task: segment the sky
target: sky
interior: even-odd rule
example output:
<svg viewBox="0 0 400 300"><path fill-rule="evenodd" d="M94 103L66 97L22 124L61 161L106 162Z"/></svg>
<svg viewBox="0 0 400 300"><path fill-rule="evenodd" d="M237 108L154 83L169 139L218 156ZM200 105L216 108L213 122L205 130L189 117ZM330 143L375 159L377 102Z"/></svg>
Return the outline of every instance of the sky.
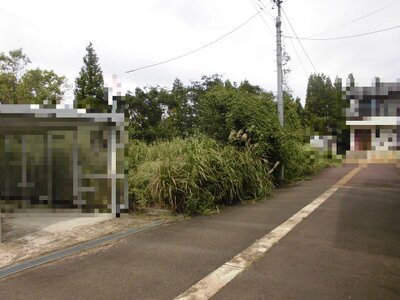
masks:
<svg viewBox="0 0 400 300"><path fill-rule="evenodd" d="M99 58L106 85L111 86L114 73L121 84L122 92L140 87L152 86L170 87L176 77L186 84L201 79L202 75L220 74L225 79L239 83L244 80L276 93L277 88L275 18L278 13L271 0L118 0L109 1L99 0L71 0L67 1L41 0L0 1L0 53L21 47L33 63L28 67L54 70L57 74L66 76L72 89L83 63L86 47L91 41ZM400 42L400 27L379 33L346 39L322 40L302 40L301 44L295 39L283 38L284 49L291 58L287 66L291 71L287 80L295 98L299 97L304 105L309 74L317 72L326 74L333 80L338 76L345 79L352 72L359 86L369 86L376 75L382 80L392 82L399 80L400 64L399 54ZM366 33L400 25L400 0L285 0L282 5L287 18L282 14L282 28L284 36L294 36L291 25L298 37L308 37L324 32L314 38L332 38ZM261 7L262 11L242 27L215 43L199 51L168 63L130 73L126 71L167 60L203 46L227 34L259 12ZM65 97L71 100L72 92L68 92Z"/></svg>

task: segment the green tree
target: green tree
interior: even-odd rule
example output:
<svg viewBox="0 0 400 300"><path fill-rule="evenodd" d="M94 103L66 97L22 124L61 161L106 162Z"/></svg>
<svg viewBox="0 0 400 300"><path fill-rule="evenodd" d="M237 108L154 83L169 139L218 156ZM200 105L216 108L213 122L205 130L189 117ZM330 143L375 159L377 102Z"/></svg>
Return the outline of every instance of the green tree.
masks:
<svg viewBox="0 0 400 300"><path fill-rule="evenodd" d="M215 85L200 95L198 106L198 124L200 131L221 142L227 142L231 128L227 123L227 115L231 109L232 102L235 101L236 91L227 89L222 85Z"/></svg>
<svg viewBox="0 0 400 300"><path fill-rule="evenodd" d="M129 92L126 96L130 123L130 136L135 139L139 139L149 143L178 136L186 137L198 132L211 137L219 143L226 146L231 145L240 150L246 149L251 151L256 159L260 159L271 167L278 161L285 165L285 181L290 181L302 175L305 170L307 154L303 147L303 130L298 110L302 108L299 99L294 100L293 96L286 90L284 94L285 116L285 127L281 128L278 121L277 108L273 93L265 91L259 87L244 81L238 85L227 80L223 82L219 75L203 76L201 82L193 82L188 86L184 86L180 80L176 79L171 90L154 87L143 89L137 88L133 94ZM273 172L275 183L280 182L279 172Z"/></svg>
<svg viewBox="0 0 400 300"><path fill-rule="evenodd" d="M18 86L18 95L19 103L31 103L42 104L50 106L54 106L57 104L59 104L63 97L65 90L66 84L66 80L64 76L58 76L54 71L42 70L38 69L29 70L23 74L23 75Z"/></svg>
<svg viewBox="0 0 400 300"><path fill-rule="evenodd" d="M261 95L264 93L263 89L259 86L258 85L254 85L250 84L248 80L243 80L245 81L241 82L238 88L239 91L243 91L248 93L250 94L257 95Z"/></svg>
<svg viewBox="0 0 400 300"><path fill-rule="evenodd" d="M3 52L0 53L0 70L5 73L12 74L16 77L18 80L21 74L21 73L29 63L31 63L30 59L26 55L22 50L22 48L18 48L20 49L10 50L7 55Z"/></svg>
<svg viewBox="0 0 400 300"><path fill-rule="evenodd" d="M157 87L150 87L144 90L140 88L136 88L134 93L128 92L126 95L126 101L128 109L130 124L129 130L131 138L142 140L148 143L164 138L164 133L161 129L161 124L163 120L163 116L165 111L162 100L165 96L166 91Z"/></svg>
<svg viewBox="0 0 400 300"><path fill-rule="evenodd" d="M292 135L298 137L301 141L302 137L302 130L301 117L299 111L299 104L301 108L301 105L299 97L295 100L291 94L285 91L283 95L284 105L284 126L286 131Z"/></svg>
<svg viewBox="0 0 400 300"><path fill-rule="evenodd" d="M346 124L346 108L348 108L349 104L345 99L345 92L342 85L342 80L336 76L334 84L337 102L336 111L336 115L338 116L337 121L338 126L336 131L337 139L337 150L338 154L346 154L346 150L350 150L350 128ZM354 84L354 77L350 73L351 79L352 84Z"/></svg>
<svg viewBox="0 0 400 300"><path fill-rule="evenodd" d="M296 107L296 111L300 120L301 124L301 125L304 129L305 126L305 123L304 108L301 103L301 101L299 97L296 97L295 101Z"/></svg>
<svg viewBox="0 0 400 300"><path fill-rule="evenodd" d="M304 171L304 166L306 162L306 156L303 150L304 132L301 120L302 110L303 110L299 98L295 100L291 94L285 91L283 96L284 102L284 127L283 134L281 138L281 142L279 155L285 167L285 181L290 181L301 176Z"/></svg>
<svg viewBox="0 0 400 300"><path fill-rule="evenodd" d="M97 56L91 42L86 48L87 52L83 59L84 64L81 69L78 77L76 78L75 83L76 86L74 92L75 97L77 104L78 108L87 108L93 111L100 111L107 107L107 104L105 100L104 81L102 71L99 64L99 60Z"/></svg>
<svg viewBox="0 0 400 300"><path fill-rule="evenodd" d="M17 80L15 76L13 74L9 73L0 73L0 103L6 104L10 104L17 103L17 94L16 90L17 86Z"/></svg>
<svg viewBox="0 0 400 300"><path fill-rule="evenodd" d="M237 89L233 89L229 86L219 85L215 85L200 96L199 105L199 130L204 133L222 143L226 143L231 142L237 146L253 145L257 144L257 155L272 161L279 160L279 155L282 131L278 122L276 107L271 93L261 92L259 88L251 85L245 80Z"/></svg>
<svg viewBox="0 0 400 300"><path fill-rule="evenodd" d="M331 134L337 131L343 118L341 111L341 98L338 98L338 94L329 77L323 74L312 74L309 79L307 89L305 110L306 122L307 124L312 130L321 134Z"/></svg>
<svg viewBox="0 0 400 300"><path fill-rule="evenodd" d="M169 92L163 93L164 99L161 99L161 104L165 104L167 109L166 113L166 117L163 121L164 132L165 131L169 137L188 137L194 133L194 111L193 104L189 100L189 90L183 84L179 79L175 79L172 88Z"/></svg>
<svg viewBox="0 0 400 300"><path fill-rule="evenodd" d="M0 101L4 104L10 104L17 103L17 90L18 82L20 78L22 73L27 65L31 62L27 55L22 51L22 47L21 49L9 50L8 55L3 52L0 53Z"/></svg>
<svg viewBox="0 0 400 300"><path fill-rule="evenodd" d="M53 71L37 69L29 70L25 70L26 66L31 62L25 53L20 49L8 51L8 55L0 52L0 102L4 104L30 104L32 103L53 106L61 101L67 87L67 82L64 76L59 76Z"/></svg>

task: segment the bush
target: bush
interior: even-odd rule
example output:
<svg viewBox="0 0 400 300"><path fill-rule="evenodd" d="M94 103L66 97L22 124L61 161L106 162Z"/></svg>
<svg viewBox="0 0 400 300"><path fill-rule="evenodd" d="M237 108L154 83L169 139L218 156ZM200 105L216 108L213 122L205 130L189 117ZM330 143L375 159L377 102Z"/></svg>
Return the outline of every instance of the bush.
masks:
<svg viewBox="0 0 400 300"><path fill-rule="evenodd" d="M272 182L265 161L258 159L251 148L240 151L231 146L222 147L213 140L202 136L197 136L185 140L178 138L168 142L159 142L149 146L145 149L143 144L133 142L130 147L131 166L136 166L130 170L129 180L131 200L134 204L134 208L139 210L149 206L170 209L174 212L192 214L207 214L217 210L219 206L249 199L258 199L268 196L272 190Z"/></svg>

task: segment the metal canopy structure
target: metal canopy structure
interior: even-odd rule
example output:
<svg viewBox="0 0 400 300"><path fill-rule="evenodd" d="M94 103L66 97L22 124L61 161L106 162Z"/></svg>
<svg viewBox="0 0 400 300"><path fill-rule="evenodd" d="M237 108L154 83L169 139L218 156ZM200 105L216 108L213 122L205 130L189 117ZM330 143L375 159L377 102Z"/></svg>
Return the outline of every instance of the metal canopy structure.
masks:
<svg viewBox="0 0 400 300"><path fill-rule="evenodd" d="M79 209L83 212L110 212L114 217L118 217L120 212L128 209L128 189L127 166L125 162L125 152L127 141L127 134L125 130L125 114L114 111L106 113L87 113L85 109L66 109L42 108L37 105L0 105L0 199L6 205L1 210L12 211L38 207Z"/></svg>

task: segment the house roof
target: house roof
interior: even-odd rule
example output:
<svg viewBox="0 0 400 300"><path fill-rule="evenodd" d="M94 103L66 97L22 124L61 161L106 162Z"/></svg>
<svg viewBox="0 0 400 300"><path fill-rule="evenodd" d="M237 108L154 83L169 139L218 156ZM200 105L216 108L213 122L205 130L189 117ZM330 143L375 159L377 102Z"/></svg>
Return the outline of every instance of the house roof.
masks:
<svg viewBox="0 0 400 300"><path fill-rule="evenodd" d="M376 82L370 87L346 87L346 100L353 99L366 99L364 100L371 99L400 99L400 82L390 82L386 83Z"/></svg>
<svg viewBox="0 0 400 300"><path fill-rule="evenodd" d="M124 113L119 113L115 112L109 113L90 113L86 112L86 109L74 109L66 108L62 109L52 108L43 108L38 105L34 104L29 105L13 104L0 104L0 115L15 116L30 116L34 117L38 119L64 119L62 120L70 119L91 120L91 121L103 123L124 123Z"/></svg>

